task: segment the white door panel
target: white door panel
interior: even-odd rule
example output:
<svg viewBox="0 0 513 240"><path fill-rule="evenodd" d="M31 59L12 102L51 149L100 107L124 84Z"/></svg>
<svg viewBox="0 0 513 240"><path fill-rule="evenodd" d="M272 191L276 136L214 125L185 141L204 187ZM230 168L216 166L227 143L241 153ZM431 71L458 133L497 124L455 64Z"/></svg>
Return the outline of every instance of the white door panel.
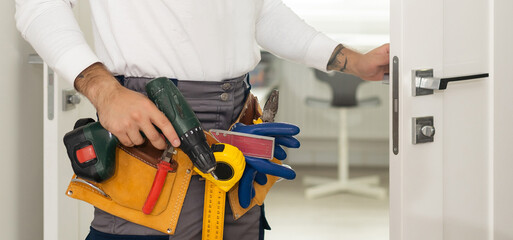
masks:
<svg viewBox="0 0 513 240"><path fill-rule="evenodd" d="M510 226L513 221L513 193L511 189L513 181L513 173L512 175L513 163L512 159L513 153L512 141L513 131L511 120L513 117L513 110L512 106L513 100L512 88L513 44L513 28L511 27L513 7L513 1L509 0L495 0L491 12L493 27L492 32L493 32L491 41L494 51L491 59L494 79L490 92L493 92L492 107L493 130L490 135L490 145L494 147L492 154L494 159L493 166L490 171L493 185L493 201L490 205L494 208L492 219L494 240L506 240L513 239L513 228Z"/></svg>
<svg viewBox="0 0 513 240"><path fill-rule="evenodd" d="M95 113L94 108L83 96L80 105L79 103L74 110L63 111L63 90L74 89L71 84L61 79L56 75L47 73L50 71L48 67L45 63L44 68L44 135L44 240L61 240L84 239L89 231L89 225L92 218L93 211L91 206L71 198L67 197L65 191L72 176L73 172L62 140L65 133L73 129L73 126L76 120L83 117L94 117ZM54 83L49 85L49 81ZM49 114L52 110L54 114Z"/></svg>
<svg viewBox="0 0 513 240"><path fill-rule="evenodd" d="M399 116L399 147L397 156L392 154L390 159L391 213L391 239L397 240L402 239L430 240L441 239L443 226L439 220L444 216L442 211L443 203L443 169L442 152L443 137L443 125L438 123L438 119L443 119L443 112L441 108L428 111L429 107L433 105L443 106L443 96L435 95L413 98L411 94L412 90L411 82L405 79L411 79L413 69L433 68L436 74L440 74L442 68L443 50L442 28L443 18L443 1L439 0L427 1L417 0L397 1L391 0L391 55L399 58ZM422 117L431 116L435 117L436 141L430 144L412 145L412 117Z"/></svg>
<svg viewBox="0 0 513 240"><path fill-rule="evenodd" d="M488 187L489 183L488 177L489 159L488 134L489 130L488 125L487 83L483 81L459 86L450 86L444 100L444 123L445 127L444 162L444 223L444 239L471 239L482 240L487 239L487 229L483 227L489 222L488 215L490 210L488 205L489 199Z"/></svg>
<svg viewBox="0 0 513 240"><path fill-rule="evenodd" d="M488 135L490 131L489 116L489 79L480 79L467 81L450 83L446 91L437 94L443 94L444 98L444 157L444 239L470 239L481 240L488 239L489 205L489 158ZM478 0L465 1L463 8L461 1L447 0L444 3L444 67L444 76L460 76L464 75L489 72L488 55L490 51L488 42L489 32L488 1Z"/></svg>
<svg viewBox="0 0 513 240"><path fill-rule="evenodd" d="M444 71L447 77L453 75L457 76L469 74L471 70L477 73L488 72L488 59L489 47L488 42L489 32L489 7L490 1L484 0L468 0L464 1L458 0L446 0L444 3L443 30L444 50L443 57Z"/></svg>
<svg viewBox="0 0 513 240"><path fill-rule="evenodd" d="M446 0L423 1L419 0L391 0L391 55L399 58L399 147L398 155L391 154L391 239L397 240L422 239L436 240L447 239L483 240L489 239L491 208L490 169L491 165L490 152L490 78L450 83L446 90L435 91L434 95L412 96L412 70L430 68L434 69L434 77L447 77L462 76L489 72L490 35L489 24L489 0L474 0L468 1ZM436 131L434 142L412 145L413 129L412 117L433 116Z"/></svg>

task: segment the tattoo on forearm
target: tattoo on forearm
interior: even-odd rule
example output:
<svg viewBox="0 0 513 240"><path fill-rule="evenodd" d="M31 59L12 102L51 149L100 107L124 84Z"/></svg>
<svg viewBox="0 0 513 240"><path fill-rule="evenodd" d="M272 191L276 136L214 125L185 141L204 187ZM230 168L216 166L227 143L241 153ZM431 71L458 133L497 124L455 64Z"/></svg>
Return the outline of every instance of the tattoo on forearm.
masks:
<svg viewBox="0 0 513 240"><path fill-rule="evenodd" d="M74 82L74 86L76 90L82 93L84 93L85 90L86 92L87 86L87 82L85 80L85 74L86 73L82 72L76 78Z"/></svg>
<svg viewBox="0 0 513 240"><path fill-rule="evenodd" d="M346 70L348 59L346 55L345 60L343 67L339 69L340 72L344 72Z"/></svg>
<svg viewBox="0 0 513 240"><path fill-rule="evenodd" d="M335 49L332 54L328 63L328 69L331 65L332 67L337 59L337 56L340 52L341 54L342 49L346 48L341 44L339 44Z"/></svg>
<svg viewBox="0 0 513 240"><path fill-rule="evenodd" d="M98 89L104 88L105 85L100 85L110 80L117 84L117 81L113 79L110 73L102 63L98 62L91 65L81 72L76 78L74 82L74 86L76 90L83 94L89 99L95 99L100 91Z"/></svg>
<svg viewBox="0 0 513 240"><path fill-rule="evenodd" d="M341 51L346 48L341 44L339 44L335 49L328 63L327 68L329 70L337 70L343 72L346 70L348 60L347 56Z"/></svg>

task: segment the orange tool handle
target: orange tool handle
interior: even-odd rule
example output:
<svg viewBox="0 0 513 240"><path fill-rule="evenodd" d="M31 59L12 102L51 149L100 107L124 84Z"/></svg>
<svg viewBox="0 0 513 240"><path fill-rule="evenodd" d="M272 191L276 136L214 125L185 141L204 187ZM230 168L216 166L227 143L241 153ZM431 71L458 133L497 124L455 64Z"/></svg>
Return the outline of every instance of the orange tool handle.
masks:
<svg viewBox="0 0 513 240"><path fill-rule="evenodd" d="M157 164L158 168L151 189L144 205L142 209L143 213L147 215L151 213L161 193L163 186L165 182L168 171L172 170L170 163L165 161L162 161Z"/></svg>

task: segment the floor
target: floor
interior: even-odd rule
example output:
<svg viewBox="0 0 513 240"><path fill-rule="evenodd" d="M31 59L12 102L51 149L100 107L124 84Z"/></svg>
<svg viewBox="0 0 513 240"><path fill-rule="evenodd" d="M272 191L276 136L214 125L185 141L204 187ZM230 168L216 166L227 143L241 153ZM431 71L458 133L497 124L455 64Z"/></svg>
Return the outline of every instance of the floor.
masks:
<svg viewBox="0 0 513 240"><path fill-rule="evenodd" d="M310 200L306 199L304 195L305 188L302 183L302 179L306 176L313 176L336 177L336 167L316 167L299 166L294 168L297 173L297 178L293 181L281 181L275 185L266 200L266 215L272 230L266 232L266 240L282 240L286 239L295 240L322 240L326 239L333 240L385 240L389 239L389 203L388 199L378 200L366 197L347 194L343 193ZM388 188L388 168L350 168L350 177L372 175L376 174L380 176L382 186Z"/></svg>

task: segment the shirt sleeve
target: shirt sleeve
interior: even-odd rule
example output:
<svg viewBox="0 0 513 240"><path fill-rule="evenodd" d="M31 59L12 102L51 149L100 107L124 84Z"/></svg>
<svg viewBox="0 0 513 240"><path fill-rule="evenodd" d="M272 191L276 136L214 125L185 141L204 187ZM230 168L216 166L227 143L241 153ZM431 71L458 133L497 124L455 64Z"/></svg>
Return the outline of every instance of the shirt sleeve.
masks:
<svg viewBox="0 0 513 240"><path fill-rule="evenodd" d="M257 21L256 34L257 41L262 48L278 56L316 68L322 71L327 71L327 64L334 50L339 43L331 39L307 24L301 19L288 7L280 0L264 0L261 12Z"/></svg>
<svg viewBox="0 0 513 240"><path fill-rule="evenodd" d="M85 40L71 9L73 0L16 0L16 12L15 16L17 27L24 38L28 41L47 64L61 77L73 84L76 77L85 69L92 64L99 61L98 57L94 53Z"/></svg>

